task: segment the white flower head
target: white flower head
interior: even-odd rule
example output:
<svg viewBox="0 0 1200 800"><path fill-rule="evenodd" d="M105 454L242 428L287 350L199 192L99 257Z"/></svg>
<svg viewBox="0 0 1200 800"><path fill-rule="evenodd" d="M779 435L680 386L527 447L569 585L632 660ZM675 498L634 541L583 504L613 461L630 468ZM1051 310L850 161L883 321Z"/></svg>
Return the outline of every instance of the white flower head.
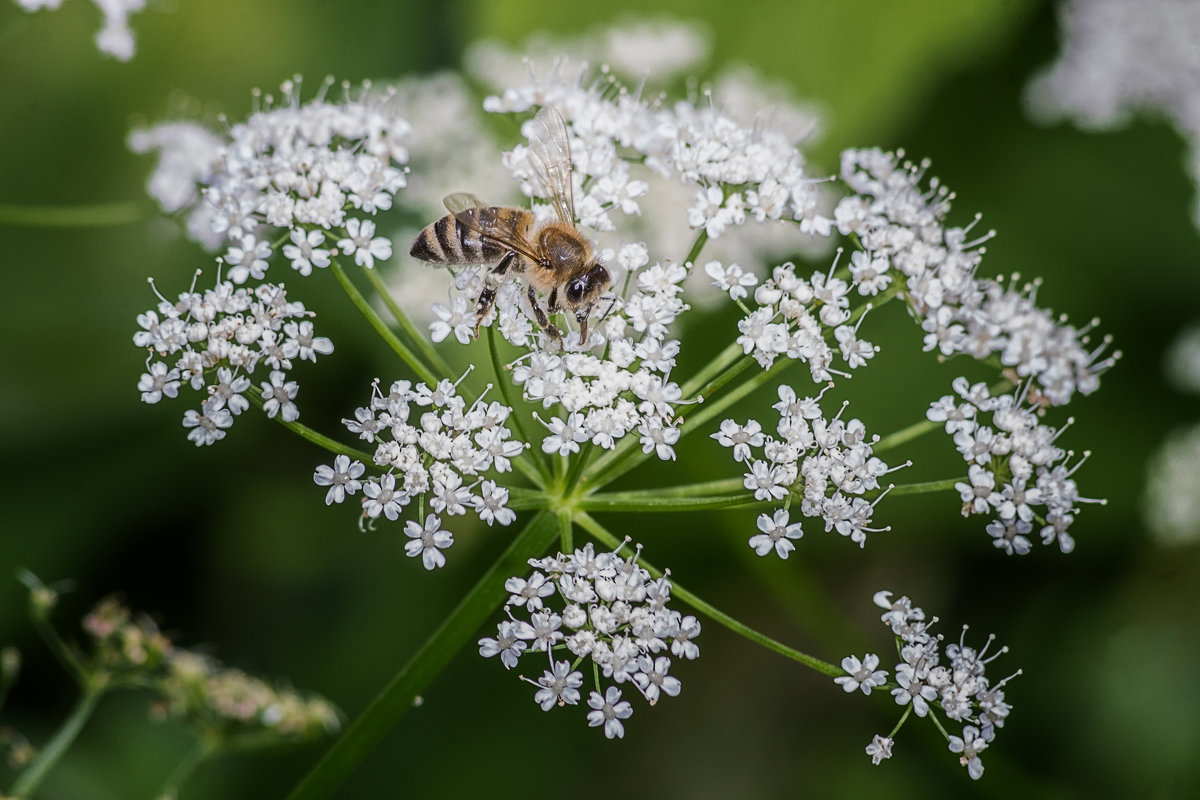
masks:
<svg viewBox="0 0 1200 800"><path fill-rule="evenodd" d="M535 571L526 578L512 577L504 583L511 596L505 610L508 618L499 624L497 636L480 640L480 653L485 657L500 655L506 668L513 668L519 658L564 647L573 659L591 659L597 673L610 684L591 693L589 725L604 726L607 738L623 737L623 721L633 712L630 702L621 700L620 685L633 686L652 706L664 696L678 696L683 685L671 672L671 655L692 660L700 654L695 640L700 632L699 621L668 608L670 585L666 577L655 580L637 564L638 549L626 557L619 555L625 544L613 551L598 553L590 543L570 554L560 554L530 561ZM534 684L540 687L534 698L544 710L578 702L581 673L570 671L570 661L552 662L552 668Z"/></svg>

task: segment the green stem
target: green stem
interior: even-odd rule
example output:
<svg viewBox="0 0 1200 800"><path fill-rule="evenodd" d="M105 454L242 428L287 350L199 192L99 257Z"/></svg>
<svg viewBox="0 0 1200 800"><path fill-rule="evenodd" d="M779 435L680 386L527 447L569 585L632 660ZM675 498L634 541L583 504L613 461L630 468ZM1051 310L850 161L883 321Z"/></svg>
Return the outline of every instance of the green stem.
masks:
<svg viewBox="0 0 1200 800"><path fill-rule="evenodd" d="M912 494L931 493L955 489L956 484L963 481L963 477L955 477L946 479L909 484L897 484L889 492L889 496Z"/></svg>
<svg viewBox="0 0 1200 800"><path fill-rule="evenodd" d="M578 504L578 508L585 511L624 511L657 512L691 511L726 508L760 504L748 493L743 491L735 495L689 496L663 496L664 493L654 490L636 490L632 491L595 494L584 498Z"/></svg>
<svg viewBox="0 0 1200 800"><path fill-rule="evenodd" d="M705 386L723 371L728 368L743 356L743 346L733 343L728 346L681 387L682 398L688 399L698 394L700 389Z"/></svg>
<svg viewBox="0 0 1200 800"><path fill-rule="evenodd" d="M424 358L438 371L449 378L453 373L452 368L434 348L429 340L418 331L407 314L395 301L391 295L378 270L372 269L364 270L370 283L402 330L417 346Z"/></svg>
<svg viewBox="0 0 1200 800"><path fill-rule="evenodd" d="M86 691L90 679L89 672L80 661L75 651L66 645L44 615L34 610L30 615L33 626L47 646L67 671L78 686Z"/></svg>
<svg viewBox="0 0 1200 800"><path fill-rule="evenodd" d="M689 252L682 263L686 264L690 262L694 265L696 260L699 256L708 239L707 229L701 229Z"/></svg>
<svg viewBox="0 0 1200 800"><path fill-rule="evenodd" d="M416 374L419 378L431 387L436 386L438 379L396 335L375 311L366 299L353 283L337 259L331 259L330 269L351 301L369 323L391 348Z"/></svg>
<svg viewBox="0 0 1200 800"><path fill-rule="evenodd" d="M85 205L33 206L0 204L0 225L32 227L80 228L118 226L136 223L151 216L154 211L140 201L128 201Z"/></svg>
<svg viewBox="0 0 1200 800"><path fill-rule="evenodd" d="M48 743L41 750L33 761L24 769L10 789L10 794L16 798L30 797L50 770L72 744L92 714L104 690L88 684L84 689L71 714Z"/></svg>
<svg viewBox="0 0 1200 800"><path fill-rule="evenodd" d="M777 653L831 677L843 676L846 672L838 666L823 661L781 643L732 618L672 581L671 593L693 608L734 632ZM616 548L622 542L585 512L576 516L576 522L606 546ZM656 578L664 573L640 558L639 563Z"/></svg>
<svg viewBox="0 0 1200 800"><path fill-rule="evenodd" d="M373 464L373 455L364 451L345 445L310 428L296 421L287 422L278 413L274 419L283 426L313 444L335 454L343 454L368 464ZM251 401L259 408L263 408L263 401L260 387L252 385L249 394Z"/></svg>
<svg viewBox="0 0 1200 800"><path fill-rule="evenodd" d="M508 507L514 511L527 510L541 510L550 507L550 499L544 491L537 489L531 489L519 487L508 487L509 497Z"/></svg>
<svg viewBox="0 0 1200 800"><path fill-rule="evenodd" d="M200 765L219 749L220 741L217 737L202 735L196 745L176 766L164 784L162 790L158 796L162 800L174 800L177 796L182 785Z"/></svg>
<svg viewBox="0 0 1200 800"><path fill-rule="evenodd" d="M560 543L560 552L566 554L574 552L572 521L572 514L571 510L564 508L559 508L557 514Z"/></svg>
<svg viewBox="0 0 1200 800"><path fill-rule="evenodd" d="M487 327L487 336L490 356L497 386L506 405L514 411L510 415L521 441L531 444L535 441L528 436L521 421L521 416L514 405L509 384L507 365L502 364L493 327ZM519 457L513 460L533 483L541 488L547 486L550 481L550 472L544 460L538 452L533 452L527 460ZM532 472L528 467L531 460L536 473Z"/></svg>
<svg viewBox="0 0 1200 800"><path fill-rule="evenodd" d="M883 437L871 447L874 453L879 453L899 446L920 437L925 434L942 427L942 423L934 422L927 420L922 420Z"/></svg>
<svg viewBox="0 0 1200 800"><path fill-rule="evenodd" d="M430 638L334 744L291 794L291 800L307 800L329 797L416 700L508 595L503 587L506 577L526 572L528 558L538 556L554 541L558 528L553 514L543 512L536 515Z"/></svg>

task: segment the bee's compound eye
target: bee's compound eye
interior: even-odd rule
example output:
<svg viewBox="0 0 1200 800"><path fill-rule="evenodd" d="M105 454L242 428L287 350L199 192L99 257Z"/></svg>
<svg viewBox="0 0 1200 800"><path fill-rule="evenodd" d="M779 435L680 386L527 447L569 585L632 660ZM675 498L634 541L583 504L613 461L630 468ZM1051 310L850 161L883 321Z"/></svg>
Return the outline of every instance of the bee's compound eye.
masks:
<svg viewBox="0 0 1200 800"><path fill-rule="evenodd" d="M583 279L577 279L568 283L566 290L567 301L574 303L578 303L582 298L586 289L586 285Z"/></svg>

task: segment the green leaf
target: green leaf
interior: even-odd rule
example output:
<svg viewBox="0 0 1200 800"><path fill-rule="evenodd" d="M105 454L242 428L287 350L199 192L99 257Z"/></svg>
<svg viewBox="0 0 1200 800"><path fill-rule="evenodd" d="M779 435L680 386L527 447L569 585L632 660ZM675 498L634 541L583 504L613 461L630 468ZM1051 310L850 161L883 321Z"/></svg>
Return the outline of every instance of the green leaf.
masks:
<svg viewBox="0 0 1200 800"><path fill-rule="evenodd" d="M559 533L555 515L543 512L535 516L501 556L409 662L400 670L367 708L335 743L290 795L291 800L309 800L330 796L409 708L495 609L502 603L506 595L503 584L507 577L525 572L528 558L540 555Z"/></svg>

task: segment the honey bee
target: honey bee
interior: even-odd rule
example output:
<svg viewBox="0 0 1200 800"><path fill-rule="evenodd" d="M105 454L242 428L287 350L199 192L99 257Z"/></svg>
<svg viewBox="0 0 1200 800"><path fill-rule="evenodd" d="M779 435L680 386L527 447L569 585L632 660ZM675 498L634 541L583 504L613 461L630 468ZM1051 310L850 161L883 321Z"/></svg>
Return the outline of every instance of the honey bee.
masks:
<svg viewBox="0 0 1200 800"><path fill-rule="evenodd" d="M450 214L426 226L411 245L410 256L435 264L464 265L499 262L486 274L483 288L477 300L474 333L477 338L481 322L493 306L498 287L509 276L522 276L527 286L527 295L539 326L561 342L561 333L547 316L561 309L573 312L579 325L581 346L587 341L588 318L598 298L612 284L608 270L595 258L592 245L575 226L571 156L568 132L561 115L551 106L542 107L533 120L528 155L534 174L552 201L557 220L539 225L532 211L520 208L491 206L470 193L452 193L443 201ZM537 295L548 292L547 309L543 309Z"/></svg>

